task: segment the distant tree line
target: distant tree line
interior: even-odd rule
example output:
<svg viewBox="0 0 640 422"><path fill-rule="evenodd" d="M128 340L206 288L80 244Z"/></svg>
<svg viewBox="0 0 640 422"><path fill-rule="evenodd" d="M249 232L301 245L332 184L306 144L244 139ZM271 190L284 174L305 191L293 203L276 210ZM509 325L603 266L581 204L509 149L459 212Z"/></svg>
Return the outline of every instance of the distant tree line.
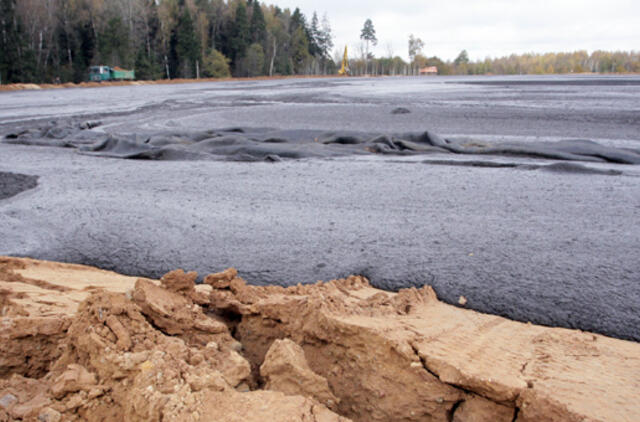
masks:
<svg viewBox="0 0 640 422"><path fill-rule="evenodd" d="M595 51L590 54L585 51L579 51L571 53L553 53L512 55L498 58L488 58L477 61L470 61L465 50L454 61L444 61L436 56L428 56L419 51L408 62L399 56L391 54L381 57L374 57L370 52L367 58L364 52L364 47L360 47L350 58L350 65L353 75L418 75L421 68L436 66L440 75L492 75L544 74L597 73L640 73L640 52L632 51L628 52L620 51L615 52L601 51Z"/></svg>
<svg viewBox="0 0 640 422"><path fill-rule="evenodd" d="M333 60L331 54L334 46L331 27L326 15L320 20L315 12L309 21L297 7L294 11L260 3L256 0L0 0L0 83L23 82L79 82L87 79L89 66L104 65L135 69L137 78L142 79L315 74L336 74L345 47L335 49ZM436 66L440 75L585 73L640 73L640 52L579 51L570 53L525 54L471 61L466 50L462 51L454 61L445 61L424 53L425 42L411 34L408 41L408 61L395 54L388 43L385 56L377 57L369 49L379 43L372 19L366 19L360 34L361 43L350 51L349 70L352 75L417 75L423 67Z"/></svg>
<svg viewBox="0 0 640 422"><path fill-rule="evenodd" d="M439 75L536 74L603 73L640 73L640 51L621 52L595 51L590 54L584 50L568 53L550 53L540 54L532 53L471 61L467 51L463 49L454 61L444 61L436 56L428 56L424 53L425 42L411 34L408 41L408 62L394 53L393 49L388 45L386 56L376 57L368 50L368 39L361 35L363 41L350 56L351 75L418 75L423 68L433 66L437 67ZM367 20L361 33L374 34L373 39L377 42L371 21ZM339 60L339 51L333 59Z"/></svg>
<svg viewBox="0 0 640 422"><path fill-rule="evenodd" d="M594 51L591 55L586 51L579 51L568 53L551 53L537 54L533 53L507 56L498 58L490 58L480 61L470 61L467 53L464 49L454 61L441 64L442 68L442 74L561 74L578 73L640 73L640 51L623 52ZM425 63L430 61L426 58Z"/></svg>
<svg viewBox="0 0 640 422"><path fill-rule="evenodd" d="M0 82L79 82L87 79L88 68L94 64L134 68L138 79L244 76L335 73L335 65L330 56L333 45L330 23L325 15L321 21L316 14L309 21L297 7L294 11L260 3L256 0L0 0Z"/></svg>

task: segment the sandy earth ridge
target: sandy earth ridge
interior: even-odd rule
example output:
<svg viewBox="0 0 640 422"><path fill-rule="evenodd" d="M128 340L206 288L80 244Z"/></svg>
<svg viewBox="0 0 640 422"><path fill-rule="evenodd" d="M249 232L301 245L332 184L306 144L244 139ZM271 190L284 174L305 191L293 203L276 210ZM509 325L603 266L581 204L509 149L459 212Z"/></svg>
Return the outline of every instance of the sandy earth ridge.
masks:
<svg viewBox="0 0 640 422"><path fill-rule="evenodd" d="M297 75L293 76L271 76L238 78L207 78L195 79L147 80L125 81L82 82L78 83L69 82L57 84L49 83L36 84L34 83L16 83L0 85L0 92L5 91L39 90L46 89L81 88L109 87L116 86L162 85L210 82L245 81L270 80L321 78L334 78L338 76L334 75L312 75L308 76L304 75Z"/></svg>
<svg viewBox="0 0 640 422"><path fill-rule="evenodd" d="M0 421L127 420L310 421L640 421L637 395L640 390L640 344L584 332L525 324L440 303L430 286L391 293L372 288L364 278L356 277L290 288L248 286L233 269L205 277L205 284L194 285L197 274L176 270L157 280L129 277L85 266L6 257L0 258Z"/></svg>

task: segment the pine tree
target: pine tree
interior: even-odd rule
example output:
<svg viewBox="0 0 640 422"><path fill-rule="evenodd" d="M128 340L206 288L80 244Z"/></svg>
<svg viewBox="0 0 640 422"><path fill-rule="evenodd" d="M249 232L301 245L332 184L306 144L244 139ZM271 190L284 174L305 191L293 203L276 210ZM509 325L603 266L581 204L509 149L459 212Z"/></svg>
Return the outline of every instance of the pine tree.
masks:
<svg viewBox="0 0 640 422"><path fill-rule="evenodd" d="M365 72L368 73L369 46L369 42L370 43L375 46L378 41L376 36L376 32L372 23L371 19L367 19L364 24L363 28L361 31L360 39L364 40L366 44L365 68Z"/></svg>
<svg viewBox="0 0 640 422"><path fill-rule="evenodd" d="M152 60L157 53L161 26L161 22L158 13L158 7L155 0L146 0L145 9L146 18L144 22L145 35L144 40L144 48L150 60Z"/></svg>
<svg viewBox="0 0 640 422"><path fill-rule="evenodd" d="M134 65L136 78L142 80L152 80L156 79L156 75L154 71L154 67L152 62L147 52L144 48L141 48L136 55L136 59Z"/></svg>
<svg viewBox="0 0 640 422"><path fill-rule="evenodd" d="M306 28L306 21L304 16L301 12L299 8L296 8L291 16L289 30L291 37L295 33L298 28Z"/></svg>
<svg viewBox="0 0 640 422"><path fill-rule="evenodd" d="M424 47L424 43L421 39L416 37L412 34L410 34L408 44L408 51L411 63L411 73L415 73L415 68L414 63L415 65L416 58L422 51Z"/></svg>
<svg viewBox="0 0 640 422"><path fill-rule="evenodd" d="M469 63L469 59L468 54L466 50L462 50L455 60L454 61L455 65L458 66Z"/></svg>
<svg viewBox="0 0 640 422"><path fill-rule="evenodd" d="M181 77L188 78L196 76L196 62L200 60L200 42L195 30L195 26L189 9L183 0L178 1L178 8L173 11L174 14L175 24L171 30L168 48L168 65L171 78Z"/></svg>
<svg viewBox="0 0 640 422"><path fill-rule="evenodd" d="M245 67L246 65L247 76L252 77L261 75L264 67L264 51L261 45L257 43L253 43L248 49L247 53Z"/></svg>
<svg viewBox="0 0 640 422"><path fill-rule="evenodd" d="M263 44L266 39L266 25L264 15L261 7L258 0L254 0L253 3L252 13L250 26L251 42L256 43Z"/></svg>
<svg viewBox="0 0 640 422"><path fill-rule="evenodd" d="M424 48L424 43L421 39L416 37L412 34L409 36L409 40L408 45L409 45L408 50L411 61L413 61L417 55L421 53L423 48Z"/></svg>
<svg viewBox="0 0 640 422"><path fill-rule="evenodd" d="M199 59L200 51L200 43L195 31L195 26L188 7L183 5L177 25L176 32L177 39L176 50L180 64L179 73L184 77L188 78L196 76L196 63Z"/></svg>
<svg viewBox="0 0 640 422"><path fill-rule="evenodd" d="M321 50L320 46L321 42L321 35L319 25L319 20L316 12L314 11L311 22L311 24L308 30L309 40L309 51L311 55L316 56L321 55Z"/></svg>
<svg viewBox="0 0 640 422"><path fill-rule="evenodd" d="M28 48L23 25L16 13L16 0L0 0L0 82L4 83L19 82L32 82L37 80L36 69L36 59L33 51Z"/></svg>
<svg viewBox="0 0 640 422"><path fill-rule="evenodd" d="M98 48L99 60L101 64L124 67L129 65L128 61L130 53L129 50L129 34L121 16L114 14L108 21L103 31L99 34L98 41ZM93 41L88 39L84 43Z"/></svg>
<svg viewBox="0 0 640 422"><path fill-rule="evenodd" d="M327 15L325 14L322 20L322 24L320 32L320 46L321 54L326 58L330 58L330 51L334 48L333 37L332 32L329 20Z"/></svg>
<svg viewBox="0 0 640 422"><path fill-rule="evenodd" d="M79 44L75 55L76 57L73 66L73 81L77 83L87 80L88 76L87 71L95 54L96 48L96 41L94 32L89 21L85 21L77 23L74 31L79 39ZM122 57L126 57L126 52Z"/></svg>
<svg viewBox="0 0 640 422"><path fill-rule="evenodd" d="M293 66L294 73L298 74L302 74L306 72L306 68L307 60L310 58L308 40L303 26L298 26L291 39L291 48L290 55Z"/></svg>
<svg viewBox="0 0 640 422"><path fill-rule="evenodd" d="M18 54L19 34L16 27L15 6L15 0L0 0L0 82L4 83L19 82L19 72L21 64L18 59Z"/></svg>
<svg viewBox="0 0 640 422"><path fill-rule="evenodd" d="M237 66L241 58L245 56L246 51L249 45L250 36L249 31L249 25L245 3L241 0L238 3L236 10L235 19L232 26L230 42L230 50L234 68Z"/></svg>

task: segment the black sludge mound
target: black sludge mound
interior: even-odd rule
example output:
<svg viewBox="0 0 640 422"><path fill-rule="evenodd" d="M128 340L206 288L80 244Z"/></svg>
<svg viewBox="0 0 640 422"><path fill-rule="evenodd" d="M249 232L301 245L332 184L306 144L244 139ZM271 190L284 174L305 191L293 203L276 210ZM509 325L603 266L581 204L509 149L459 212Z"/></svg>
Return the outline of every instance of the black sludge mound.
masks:
<svg viewBox="0 0 640 422"><path fill-rule="evenodd" d="M27 190L37 187L38 183L38 176L19 174L7 172L0 172L0 200L9 198Z"/></svg>
<svg viewBox="0 0 640 422"><path fill-rule="evenodd" d="M332 155L327 149L316 143L298 143L287 141L286 139L275 137L269 137L265 139L257 139L237 134L235 135L224 135L194 143L186 148L189 151L220 157L224 157L234 160L253 161L271 159L275 157L294 159L328 157Z"/></svg>
<svg viewBox="0 0 640 422"><path fill-rule="evenodd" d="M53 121L45 125L33 128L28 128L15 132L6 135L4 142L11 144L43 146L69 147L73 148L83 144L90 144L104 136L99 133L91 130L101 125L101 121L84 121L80 122L72 121Z"/></svg>
<svg viewBox="0 0 640 422"><path fill-rule="evenodd" d="M558 142L548 143L506 144L498 144L492 147L488 147L486 151L482 151L482 153L490 153L502 155L518 155L562 160L575 161L608 162L622 164L640 164L640 152L632 150L605 146L589 140L563 140Z"/></svg>
<svg viewBox="0 0 640 422"><path fill-rule="evenodd" d="M388 134L342 131L333 133L309 130L288 130L282 131L266 128L237 128L217 129L195 132L157 133L140 140L138 135L106 134L91 130L100 122L64 123L55 123L39 128L30 128L7 136L5 142L32 145L42 145L77 148L81 153L114 158L164 160L192 160L277 161L284 159L326 158L362 154L403 155L415 155L436 153L445 154L516 156L567 161L602 162L625 164L640 164L640 150L607 146L588 140L564 140L553 142L491 142L468 139L446 139L430 131L416 133Z"/></svg>
<svg viewBox="0 0 640 422"><path fill-rule="evenodd" d="M557 142L556 146L559 150L582 156L593 157L609 162L625 164L640 164L640 151L636 151L628 149L620 149L607 147L589 140L565 140Z"/></svg>
<svg viewBox="0 0 640 422"><path fill-rule="evenodd" d="M318 142L314 142L311 136L308 140L294 141L285 138L280 134L268 133L257 136L253 134L246 134L237 129L232 129L228 131L208 131L204 133L176 134L153 136L143 142L139 142L132 137L123 137L111 135L105 139L92 145L79 147L79 153L115 158L163 160L218 160L222 159L236 161L279 161L284 158L289 159L318 158L329 157L337 155L344 155L346 151L339 151L334 148L329 148Z"/></svg>
<svg viewBox="0 0 640 422"><path fill-rule="evenodd" d="M442 138L429 132L418 135L404 135L409 141L403 141L402 145L406 148L418 151L426 145L439 148L456 154L508 155L574 161L607 162L623 164L640 164L640 151L605 146L589 140L564 140L553 142L545 142L501 143L479 142L468 139L455 140Z"/></svg>
<svg viewBox="0 0 640 422"><path fill-rule="evenodd" d="M395 115L404 114L410 114L411 112L410 110L404 107L397 107L391 111L391 114Z"/></svg>
<svg viewBox="0 0 640 422"><path fill-rule="evenodd" d="M568 162L560 162L542 166L532 165L523 165L518 167L526 169L546 171L547 172L567 174L594 175L611 175L615 176L624 174L622 171L611 169L598 169L585 166L580 164Z"/></svg>
<svg viewBox="0 0 640 422"><path fill-rule="evenodd" d="M97 155L115 158L152 159L157 159L161 157L162 153L162 149L151 145L138 143L125 139L109 136L107 139L90 146L80 148L79 152L91 155Z"/></svg>

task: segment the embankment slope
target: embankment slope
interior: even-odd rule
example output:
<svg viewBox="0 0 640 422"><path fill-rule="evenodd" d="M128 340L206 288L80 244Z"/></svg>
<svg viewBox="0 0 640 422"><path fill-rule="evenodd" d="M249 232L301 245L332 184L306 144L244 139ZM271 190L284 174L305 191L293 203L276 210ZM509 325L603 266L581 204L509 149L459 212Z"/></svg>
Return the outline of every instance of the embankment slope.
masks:
<svg viewBox="0 0 640 422"><path fill-rule="evenodd" d="M358 277L289 288L249 286L232 269L206 277L204 285L194 285L197 274L174 271L157 280L134 278L83 266L14 258L0 258L0 303L3 329L0 335L0 420L207 420L236 421L242 420L377 421L634 421L640 419L637 393L640 389L640 344L583 332L523 324L441 303L429 286L392 293L373 289L364 278Z"/></svg>

